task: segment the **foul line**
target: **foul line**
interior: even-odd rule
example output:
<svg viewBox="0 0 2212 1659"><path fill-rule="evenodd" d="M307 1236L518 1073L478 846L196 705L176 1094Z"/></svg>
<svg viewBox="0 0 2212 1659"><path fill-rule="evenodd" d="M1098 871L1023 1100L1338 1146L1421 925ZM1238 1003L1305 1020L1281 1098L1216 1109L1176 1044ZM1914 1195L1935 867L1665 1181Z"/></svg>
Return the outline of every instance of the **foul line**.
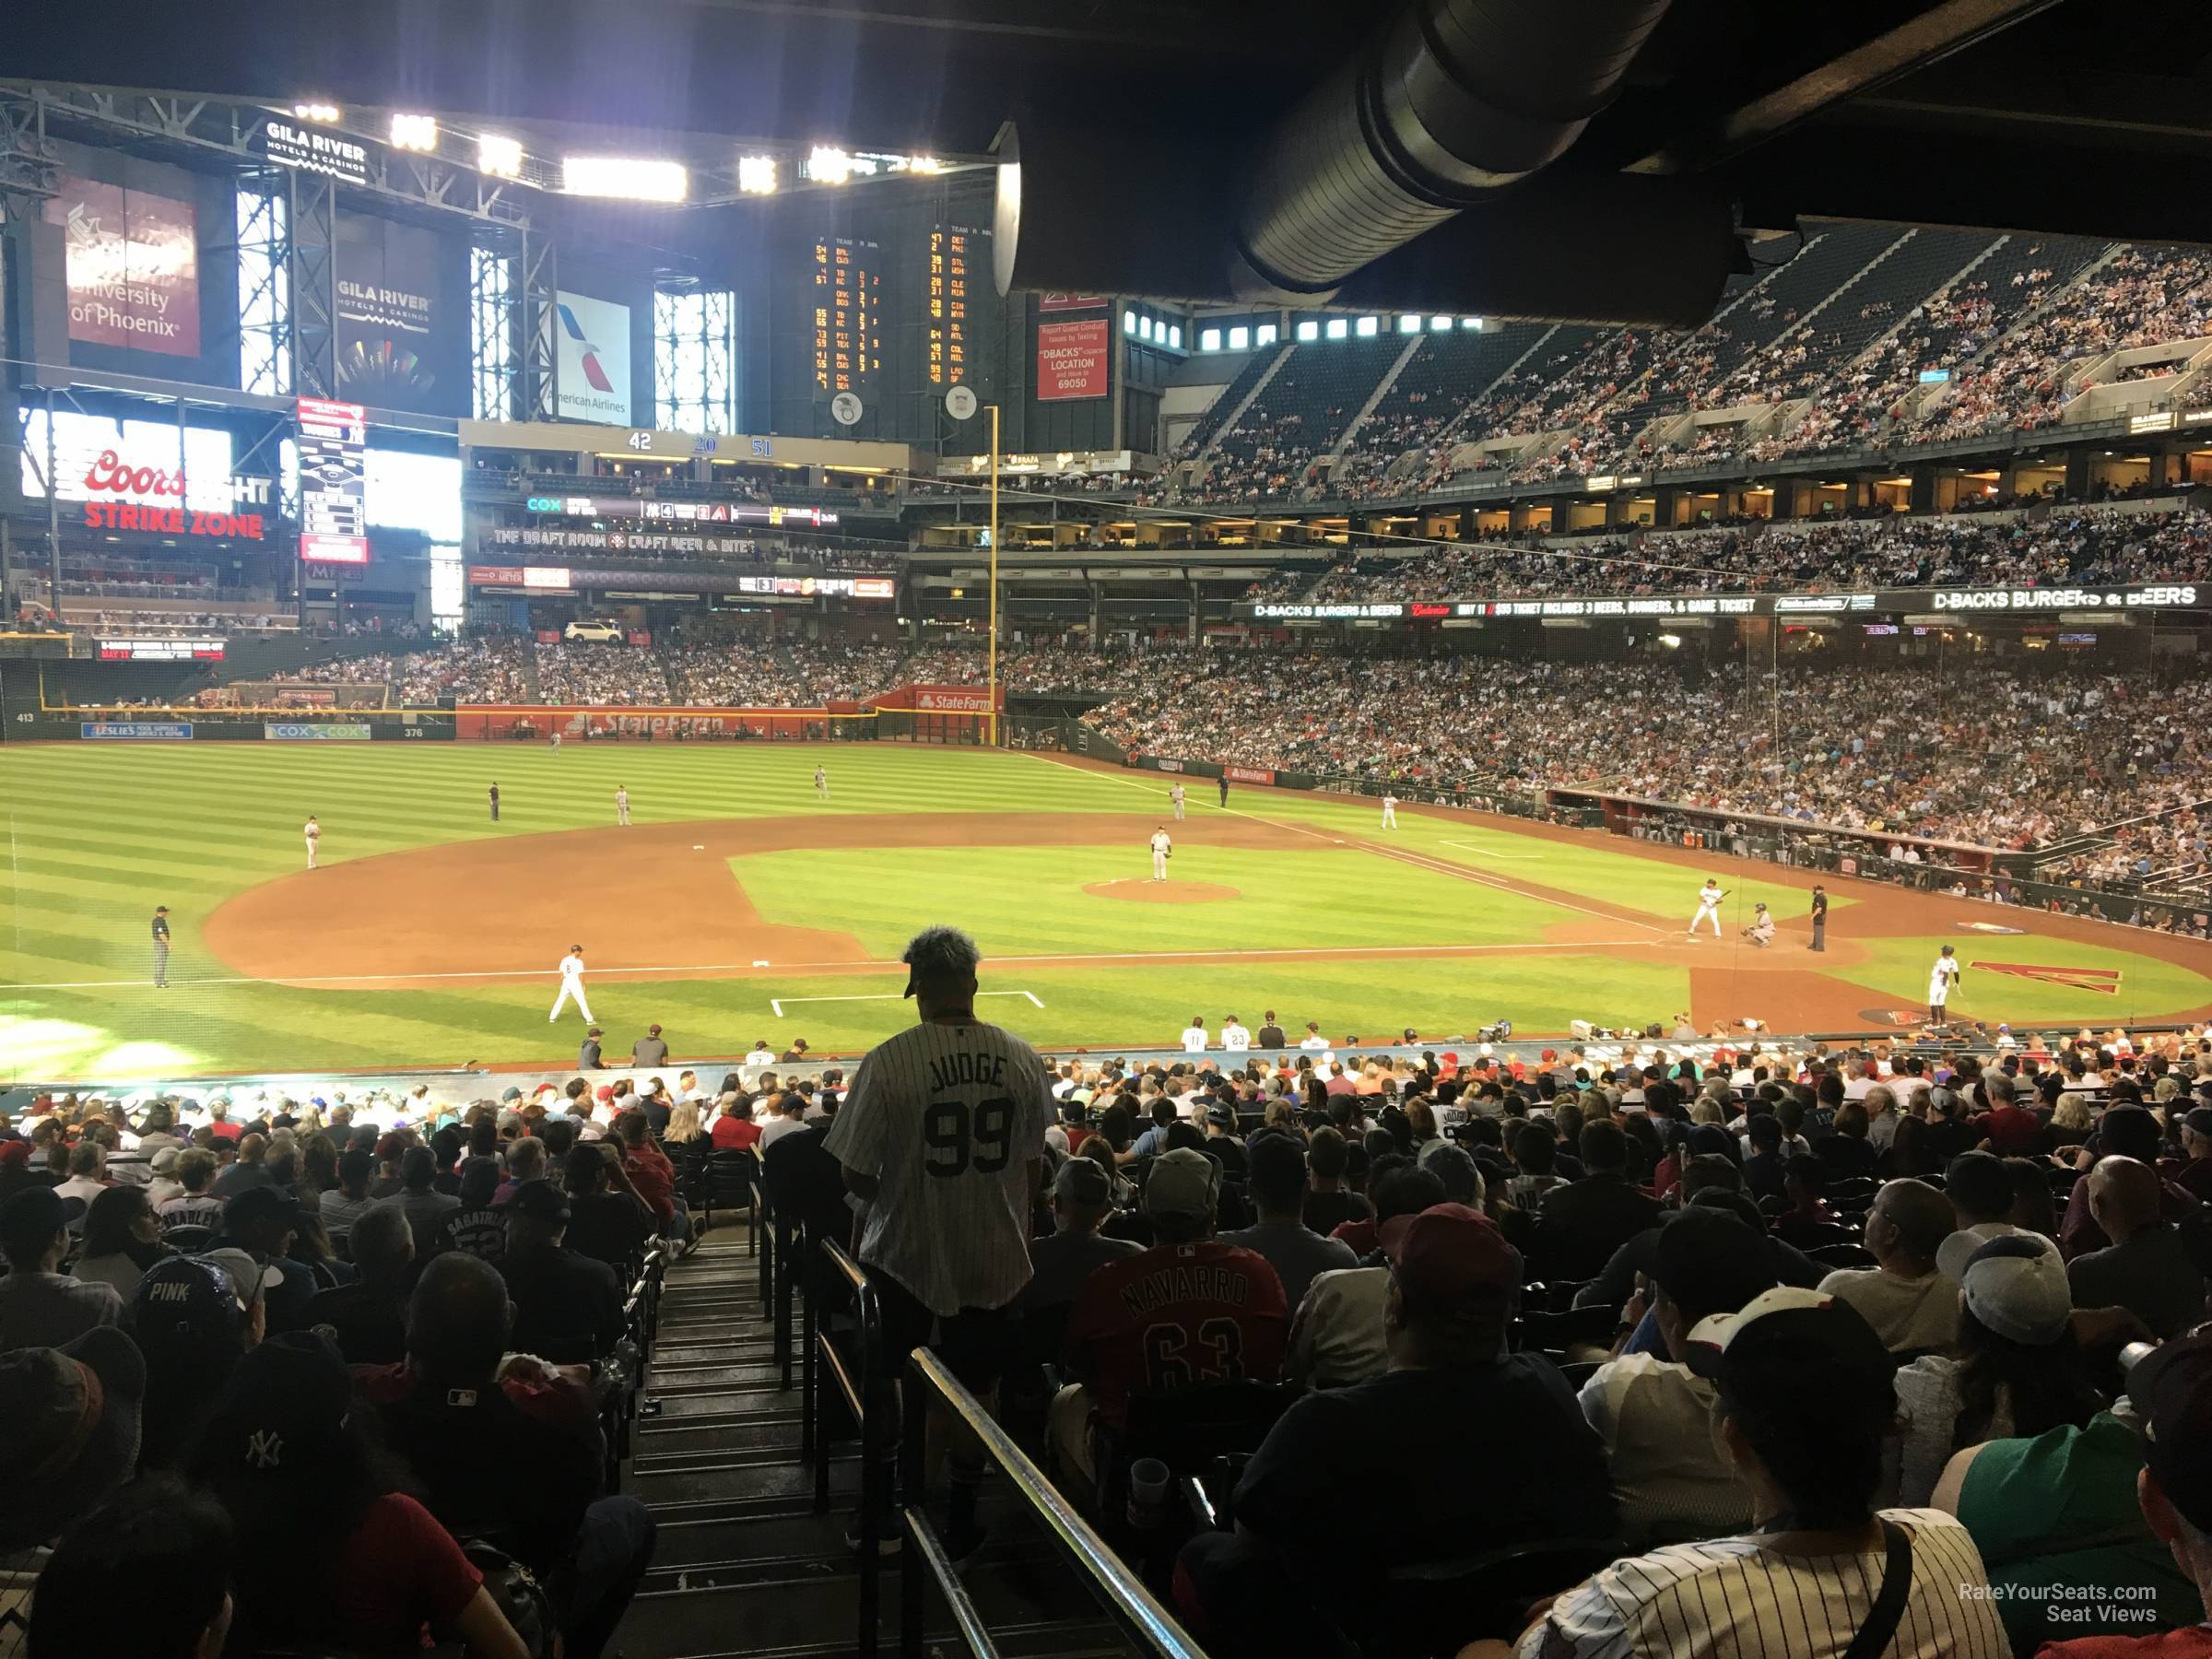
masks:
<svg viewBox="0 0 2212 1659"><path fill-rule="evenodd" d="M1589 941L1276 947L1231 947L1106 953L1055 953L991 956L990 964L1064 967L1121 963L1187 965L1314 958L1363 960L1494 953L1593 950L1658 943L1645 938ZM171 989L229 985L408 984L445 981L557 979L557 972L544 969L265 976L226 976L172 980ZM729 971L769 978L761 970L771 967L779 974L908 971L901 960L847 959L812 962L692 964L631 968L596 968L591 971L594 981L618 975L687 975ZM86 982L0 982L0 995L14 992L69 989L152 989L150 979Z"/></svg>
<svg viewBox="0 0 2212 1659"><path fill-rule="evenodd" d="M784 1018L783 1006L786 1002L794 1005L814 1003L905 1000L904 994L873 994L846 995L770 998L771 1005L777 1018ZM993 996L1025 997L1037 1008L1042 1009L1045 1005L1032 993L1024 991L980 991L975 994L977 997Z"/></svg>
<svg viewBox="0 0 2212 1659"><path fill-rule="evenodd" d="M1471 843L1445 838L1440 844L1461 848L1482 856L1499 859L1540 861L1544 855L1532 853L1523 854L1498 852Z"/></svg>

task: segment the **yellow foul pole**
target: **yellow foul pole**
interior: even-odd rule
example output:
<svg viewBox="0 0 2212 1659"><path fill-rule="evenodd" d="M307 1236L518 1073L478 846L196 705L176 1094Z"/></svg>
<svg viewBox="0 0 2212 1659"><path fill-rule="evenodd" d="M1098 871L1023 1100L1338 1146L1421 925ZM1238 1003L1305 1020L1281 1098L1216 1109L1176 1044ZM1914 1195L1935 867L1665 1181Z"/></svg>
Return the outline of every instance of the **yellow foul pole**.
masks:
<svg viewBox="0 0 2212 1659"><path fill-rule="evenodd" d="M996 666L998 649L999 604L998 588L999 519L1000 406L990 405L991 434L989 587L989 636L987 686L987 742L994 747L999 741Z"/></svg>

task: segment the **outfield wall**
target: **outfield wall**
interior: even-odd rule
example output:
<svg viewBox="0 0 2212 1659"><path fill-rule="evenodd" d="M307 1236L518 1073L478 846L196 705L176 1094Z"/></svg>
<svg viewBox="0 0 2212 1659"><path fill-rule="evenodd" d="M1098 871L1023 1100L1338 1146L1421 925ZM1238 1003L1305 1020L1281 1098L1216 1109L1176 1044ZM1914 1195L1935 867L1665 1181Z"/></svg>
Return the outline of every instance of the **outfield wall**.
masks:
<svg viewBox="0 0 2212 1659"><path fill-rule="evenodd" d="M574 705L459 705L453 712L457 735L462 739L518 742L547 740L558 732L564 740L632 742L675 741L895 741L975 746L986 741L988 724L982 710L876 705L834 700L815 709L735 709L724 707L610 707Z"/></svg>

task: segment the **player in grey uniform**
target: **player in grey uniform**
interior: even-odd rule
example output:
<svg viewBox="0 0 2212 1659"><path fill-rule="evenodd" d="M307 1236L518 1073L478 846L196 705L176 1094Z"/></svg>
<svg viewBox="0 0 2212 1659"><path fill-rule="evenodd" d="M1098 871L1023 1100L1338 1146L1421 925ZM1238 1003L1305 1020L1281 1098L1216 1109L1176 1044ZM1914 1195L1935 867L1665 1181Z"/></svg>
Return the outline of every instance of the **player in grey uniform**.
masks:
<svg viewBox="0 0 2212 1659"><path fill-rule="evenodd" d="M618 784L614 796L617 810L618 826L629 826L630 822L630 805L626 786Z"/></svg>
<svg viewBox="0 0 2212 1659"><path fill-rule="evenodd" d="M979 952L970 936L951 927L932 927L914 936L904 953L918 1024L876 1046L862 1063L824 1144L841 1165L847 1187L868 1206L858 1253L882 1296L888 1347L895 1365L938 1327L938 1348L950 1371L988 1406L993 1403L1009 1337L1007 1309L1030 1277L1030 1222L1053 1105L1048 1070L1026 1041L975 1017ZM982 1467L981 1446L951 1421L932 1419L933 1452L942 1441L952 1474L947 1547L957 1561L971 1555L982 1540L973 1510Z"/></svg>
<svg viewBox="0 0 2212 1659"><path fill-rule="evenodd" d="M814 786L818 797L826 802L830 797L830 791L825 769L818 763L814 773Z"/></svg>

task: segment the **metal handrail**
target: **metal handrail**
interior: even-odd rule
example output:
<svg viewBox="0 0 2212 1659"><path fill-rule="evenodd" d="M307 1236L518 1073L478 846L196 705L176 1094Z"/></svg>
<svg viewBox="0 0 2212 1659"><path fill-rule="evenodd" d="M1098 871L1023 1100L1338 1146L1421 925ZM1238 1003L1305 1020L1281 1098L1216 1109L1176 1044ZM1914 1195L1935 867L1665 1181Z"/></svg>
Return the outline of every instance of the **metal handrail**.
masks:
<svg viewBox="0 0 2212 1659"><path fill-rule="evenodd" d="M820 1258L847 1282L853 1293L859 1333L859 1377L853 1378L826 1329L819 1329L811 1285L805 1299L803 1455L812 1457L815 1475L814 1512L826 1514L830 1507L830 1448L826 1415L821 1408L821 1377L832 1375L860 1429L862 1466L860 1579L856 1651L862 1659L872 1659L877 1650L880 1616L880 1552L877 1547L891 1501L885 1417L889 1398L883 1361L883 1322L877 1291L860 1265L834 1241L821 1241Z"/></svg>
<svg viewBox="0 0 2212 1659"><path fill-rule="evenodd" d="M796 1218L787 1218L779 1214L776 1218L776 1285L773 1326L773 1357L781 1369L781 1387L787 1392L794 1386L793 1302L797 1274L794 1265L806 1261L801 1225Z"/></svg>
<svg viewBox="0 0 2212 1659"><path fill-rule="evenodd" d="M932 1406L940 1406L958 1418L1007 1477L1018 1494L1038 1514L1061 1554L1088 1579L1118 1627L1153 1659L1206 1659L1205 1649L1154 1596L939 1359L924 1347L913 1352L909 1367L915 1388L907 1400L902 1430L901 1486L907 1499L901 1512L905 1536L912 1549L901 1591L901 1654L917 1659L924 1653L924 1592L922 1573L912 1567L918 1557L947 1598L970 1652L977 1659L994 1659L996 1653L920 1504L924 1488L926 1422Z"/></svg>

